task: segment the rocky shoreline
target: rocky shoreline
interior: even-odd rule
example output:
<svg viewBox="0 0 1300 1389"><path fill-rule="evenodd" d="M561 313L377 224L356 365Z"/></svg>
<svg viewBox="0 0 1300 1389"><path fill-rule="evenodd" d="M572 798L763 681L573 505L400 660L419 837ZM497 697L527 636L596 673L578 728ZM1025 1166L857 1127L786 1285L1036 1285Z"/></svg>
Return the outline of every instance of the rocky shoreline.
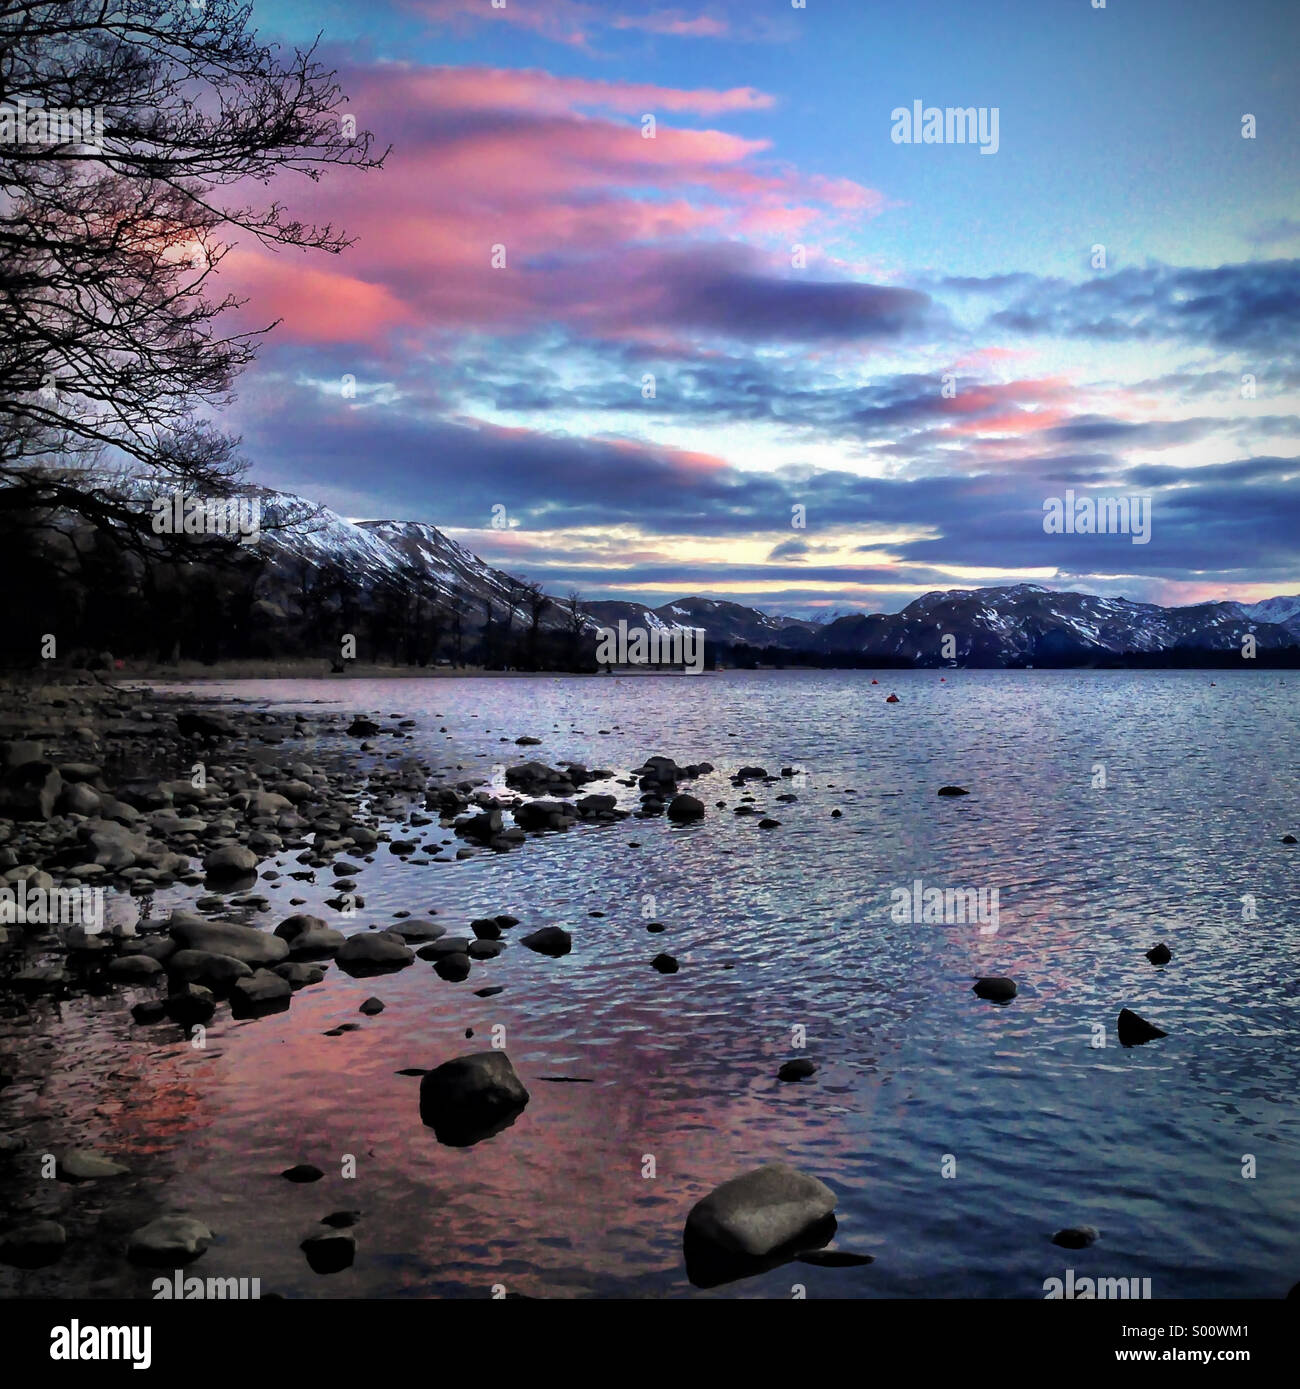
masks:
<svg viewBox="0 0 1300 1389"><path fill-rule="evenodd" d="M361 926L357 876L382 852L413 863L517 850L531 837L638 816L685 825L705 818L705 803L680 788L715 769L654 754L627 775L570 762L555 767L531 758L506 767L501 787L445 779L400 745L411 740L411 719L239 710L111 683L93 672L52 684L5 690L0 704L0 889L14 897L19 917L0 926L0 1012L8 1016L82 997L128 990L134 1024L200 1035L223 1007L237 1020L289 1010L295 992L321 983L332 966L356 978L387 974L426 960L443 980L460 983L504 951L517 918L507 913L473 919L466 935L404 911L389 927ZM729 1215L708 1221L692 1216L689 1263L705 1287L758 1268L779 1247L789 1258L828 1241L826 1187L779 1164L734 1180L717 1197ZM468 1147L509 1127L530 1098L504 1051L472 1052L421 1075L420 1116L443 1144ZM156 1217L128 1234L121 1255L135 1264L179 1266L199 1257L214 1237L203 1223L179 1213ZM24 1217L22 1200L6 1202L0 1229L0 1263L29 1270L58 1264L68 1237L58 1220ZM282 873L308 881L332 872L330 907L346 930L300 910L266 930L258 921L272 906L257 884L280 882ZM334 1213L301 1243L313 1270L330 1273L350 1265L357 1238ZM66 1147L56 1155L58 1181L92 1185L128 1171L110 1156L88 1147ZM795 771L744 767L731 780L742 796L735 814L757 813L751 787L788 785ZM551 924L520 935L518 945L542 955L564 956L573 946L569 931ZM14 1169L28 1154L21 1133L0 1139L0 1162ZM587 789L603 783L639 792L638 810L620 808L618 794ZM156 893L183 891L186 904L155 915ZM803 1080L817 1068L807 1061L782 1067L781 1080ZM678 960L662 951L650 963L660 973L676 972ZM320 1170L301 1164L283 1175L310 1182ZM373 1017L385 1004L369 997L358 1011ZM523 734L513 741L521 752L540 740ZM740 1207L732 1187L751 1191Z"/></svg>
<svg viewBox="0 0 1300 1389"><path fill-rule="evenodd" d="M93 672L49 684L0 690L0 896L11 909L0 925L0 1020L21 1020L74 1001L123 994L134 1027L192 1040L218 1019L250 1020L291 1010L295 994L323 983L332 969L358 980L405 970L419 962L483 1000L502 992L491 963L513 946L556 959L572 951L572 934L556 923L525 927L508 911L474 915L458 930L437 919L437 907L397 911L387 926L368 921L358 879L382 860L421 865L520 852L538 838L640 818L686 827L723 813L755 832L781 829L762 801L806 817L799 768L740 765L728 778L735 797L711 802L687 790L716 769L654 753L627 770L537 760L535 736L497 736L512 751L491 782L417 754L417 720L400 716L250 708L111 683ZM835 1234L834 1195L816 1178L776 1160L734 1177L696 1204L685 1222L683 1252L690 1281L709 1288L796 1260L825 1267L863 1266L871 1256L826 1247ZM52 1177L76 1191L127 1173L115 1155L75 1141L48 1155L15 1131L0 1131L0 1266L58 1271L69 1233L34 1193L33 1164L54 1157ZM418 1117L446 1147L471 1147L511 1126L531 1099L505 1051L475 1046L440 1065L398 1072L420 1078ZM133 1264L176 1267L201 1257L215 1236L184 1211L169 1211L124 1230L115 1257ZM313 1273L349 1268L357 1247L356 1212L327 1213L299 1246ZM1143 1046L1168 1034L1125 1007L1116 1026L1122 1047ZM987 1004L1008 1007L1019 993L1015 979L976 977L972 992ZM773 1079L796 1086L817 1074L818 1062L798 1055L774 1067ZM276 923L267 886L291 892L301 881L314 895L288 897L290 913ZM0 1057L0 1121L6 1096L23 1058ZM674 954L646 952L645 964L662 975L679 971ZM302 1162L282 1173L292 1183L319 1180L321 1170ZM1163 941L1145 953L1150 965L1165 968L1174 954ZM356 1011L367 1019L385 1010L384 1000L370 995ZM937 798L960 804L968 789L943 784ZM361 1025L343 1021L324 1034L336 1037ZM542 1075L540 1081L584 1081L587 1077ZM1073 1227L1052 1238L1069 1248Z"/></svg>

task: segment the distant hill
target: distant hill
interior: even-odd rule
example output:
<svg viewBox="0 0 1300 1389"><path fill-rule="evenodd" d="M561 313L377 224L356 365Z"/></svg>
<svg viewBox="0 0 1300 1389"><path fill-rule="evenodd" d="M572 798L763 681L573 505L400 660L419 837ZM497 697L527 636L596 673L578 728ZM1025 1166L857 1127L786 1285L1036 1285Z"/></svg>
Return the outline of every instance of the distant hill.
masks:
<svg viewBox="0 0 1300 1389"><path fill-rule="evenodd" d="M1224 601L1174 607L1051 589L1035 584L928 592L893 614L846 612L821 620L775 615L735 602L691 595L654 607L618 599L568 602L488 564L429 523L388 519L354 522L292 494L257 488L247 492L261 504L262 531L257 540L221 561L201 539L177 557L150 559L147 535L130 547L72 515L59 516L34 544L49 563L46 579L28 586L33 596L10 640L10 652L35 650L36 633L58 629L70 645L106 646L121 654L184 654L207 660L226 655L333 654L345 632L360 642L358 657L428 664L436 660L542 669L593 669L598 627L703 630L710 661L739 665L978 666L1225 663L1253 636L1262 662L1300 663L1300 595L1278 596L1252 604ZM30 578L34 558L26 553L9 557Z"/></svg>

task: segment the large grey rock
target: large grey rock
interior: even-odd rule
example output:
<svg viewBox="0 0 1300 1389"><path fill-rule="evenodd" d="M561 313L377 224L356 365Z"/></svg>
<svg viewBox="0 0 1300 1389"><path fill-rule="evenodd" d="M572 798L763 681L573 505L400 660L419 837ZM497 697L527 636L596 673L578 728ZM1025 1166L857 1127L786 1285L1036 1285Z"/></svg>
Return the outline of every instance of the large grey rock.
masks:
<svg viewBox="0 0 1300 1389"><path fill-rule="evenodd" d="M686 1222L686 1235L731 1256L759 1259L793 1242L833 1215L836 1197L823 1182L780 1162L760 1167L723 1183L693 1207Z"/></svg>
<svg viewBox="0 0 1300 1389"><path fill-rule="evenodd" d="M551 926L541 928L522 937L521 943L534 952L556 957L568 954L572 947L572 938L569 932L560 927Z"/></svg>
<svg viewBox="0 0 1300 1389"><path fill-rule="evenodd" d="M335 955L345 943L346 937L340 932L328 926L324 919L308 914L298 914L288 918L276 927L275 935L288 941L290 958L303 959Z"/></svg>
<svg viewBox="0 0 1300 1389"><path fill-rule="evenodd" d="M92 787L82 782L69 783L65 782L60 796L59 807L64 813L81 815L89 817L97 815L100 809L101 797Z"/></svg>
<svg viewBox="0 0 1300 1389"><path fill-rule="evenodd" d="M253 969L237 957L204 950L181 949L170 956L166 962L166 970L173 986L191 983L201 984L220 996L228 993L238 981L251 975Z"/></svg>
<svg viewBox="0 0 1300 1389"><path fill-rule="evenodd" d="M343 933L327 926L322 926L302 932L290 942L290 957L294 959L306 959L321 958L335 955L342 949L347 939Z"/></svg>
<svg viewBox="0 0 1300 1389"><path fill-rule="evenodd" d="M173 912L169 922L169 932L183 949L206 951L230 956L253 967L275 964L289 955L289 944L281 937L235 923L208 921L185 912Z"/></svg>
<svg viewBox="0 0 1300 1389"><path fill-rule="evenodd" d="M186 1216L172 1215L161 1217L133 1232L128 1240L127 1255L132 1261L153 1266L168 1266L186 1262L199 1256L207 1249L213 1238L211 1230L199 1221Z"/></svg>
<svg viewBox="0 0 1300 1389"><path fill-rule="evenodd" d="M97 764L88 762L68 761L59 764L59 770L64 782L82 782L98 780L102 774L102 768Z"/></svg>
<svg viewBox="0 0 1300 1389"><path fill-rule="evenodd" d="M578 818L577 808L572 802L549 799L540 799L520 804L513 809L516 825L523 830L558 830L566 828Z"/></svg>
<svg viewBox="0 0 1300 1389"><path fill-rule="evenodd" d="M249 817L268 816L275 818L294 809L293 804L287 797L276 793L264 791L256 791L247 794L246 812Z"/></svg>
<svg viewBox="0 0 1300 1389"><path fill-rule="evenodd" d="M204 871L211 877L216 878L241 876L250 872L255 872L259 861L257 855L250 849L240 844L227 844L211 851L205 858L203 862Z"/></svg>
<svg viewBox="0 0 1300 1389"><path fill-rule="evenodd" d="M158 960L143 954L132 954L119 957L110 961L105 969L108 976L123 981L147 981L162 973L162 967Z"/></svg>
<svg viewBox="0 0 1300 1389"><path fill-rule="evenodd" d="M131 937L124 940L123 945L124 950L129 946L130 953L138 955L146 955L163 963L178 951L177 943L168 936Z"/></svg>
<svg viewBox="0 0 1300 1389"><path fill-rule="evenodd" d="M434 960L450 954L466 953L470 942L468 937L457 935L445 935L418 948L417 953L418 958L426 960Z"/></svg>
<svg viewBox="0 0 1300 1389"><path fill-rule="evenodd" d="M88 822L82 829L82 837L90 847L90 861L114 871L133 866L139 856L147 854L149 846L145 835L132 832L126 826L110 820L100 819Z"/></svg>
<svg viewBox="0 0 1300 1389"><path fill-rule="evenodd" d="M439 1141L450 1146L467 1146L493 1134L508 1126L529 1101L529 1093L518 1077L504 1050L491 1050L460 1057L442 1064L423 1075L420 1088L420 1113L422 1122L433 1128Z"/></svg>
<svg viewBox="0 0 1300 1389"><path fill-rule="evenodd" d="M258 1005L289 997L292 992L291 982L276 972L265 969L259 969L235 982L232 997L239 1002Z"/></svg>
<svg viewBox="0 0 1300 1389"><path fill-rule="evenodd" d="M287 918L276 927L274 934L291 942L299 935L311 929L326 927L327 923L324 919L307 913L297 913Z"/></svg>
<svg viewBox="0 0 1300 1389"><path fill-rule="evenodd" d="M453 952L444 954L435 961L434 968L440 977L450 982L461 982L469 976L472 967L470 956L466 953Z"/></svg>
<svg viewBox="0 0 1300 1389"><path fill-rule="evenodd" d="M205 1023L212 1017L215 1010L215 1000L213 992L202 984L186 983L175 990L165 1000L164 1007L167 1016L184 1027Z"/></svg>
<svg viewBox="0 0 1300 1389"><path fill-rule="evenodd" d="M347 938L336 957L339 964L345 971L354 975L396 969L413 963L415 955L399 937L383 932L359 932Z"/></svg>
<svg viewBox="0 0 1300 1389"><path fill-rule="evenodd" d="M65 1152L58 1163L58 1175L66 1181L86 1181L125 1175L129 1172L128 1168L114 1162L93 1150L71 1149Z"/></svg>
<svg viewBox="0 0 1300 1389"><path fill-rule="evenodd" d="M291 961L274 966L274 972L287 981L294 990L321 982L324 978L324 971L320 968L305 962Z"/></svg>
<svg viewBox="0 0 1300 1389"><path fill-rule="evenodd" d="M408 919L396 923L387 929L407 941L429 941L436 940L446 934L447 928L440 924L421 919Z"/></svg>

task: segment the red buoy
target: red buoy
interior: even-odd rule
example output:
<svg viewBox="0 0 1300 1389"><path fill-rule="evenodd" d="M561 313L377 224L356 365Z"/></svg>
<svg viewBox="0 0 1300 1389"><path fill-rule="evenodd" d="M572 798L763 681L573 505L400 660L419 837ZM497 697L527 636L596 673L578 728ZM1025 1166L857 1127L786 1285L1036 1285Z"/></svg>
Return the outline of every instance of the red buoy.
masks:
<svg viewBox="0 0 1300 1389"><path fill-rule="evenodd" d="M891 693L887 698L885 702L890 703L896 703L900 702L896 694Z"/></svg>

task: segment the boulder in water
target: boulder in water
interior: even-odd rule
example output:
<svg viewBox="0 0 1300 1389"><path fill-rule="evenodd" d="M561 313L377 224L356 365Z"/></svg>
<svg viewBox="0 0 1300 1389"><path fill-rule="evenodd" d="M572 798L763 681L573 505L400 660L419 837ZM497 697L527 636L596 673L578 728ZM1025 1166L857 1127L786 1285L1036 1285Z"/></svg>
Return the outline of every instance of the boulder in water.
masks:
<svg viewBox="0 0 1300 1389"><path fill-rule="evenodd" d="M212 879L239 877L256 871L259 861L257 855L250 849L240 844L228 844L214 849L204 857L203 865L205 873Z"/></svg>
<svg viewBox="0 0 1300 1389"><path fill-rule="evenodd" d="M1117 1022L1117 1027L1120 1043L1125 1046L1141 1045L1152 1040L1165 1037L1166 1033L1130 1010L1126 1008L1121 1010Z"/></svg>
<svg viewBox="0 0 1300 1389"><path fill-rule="evenodd" d="M554 957L558 957L570 953L572 946L572 938L569 932L560 927L550 926L541 928L522 937L522 944L535 952Z"/></svg>
<svg viewBox="0 0 1300 1389"><path fill-rule="evenodd" d="M36 1220L15 1226L0 1237L0 1263L23 1269L37 1269L56 1262L63 1252L66 1242L66 1233L62 1226L52 1220Z"/></svg>
<svg viewBox="0 0 1300 1389"><path fill-rule="evenodd" d="M413 963L415 955L398 936L383 932L359 932L349 936L335 958L343 970L354 977L392 971Z"/></svg>
<svg viewBox="0 0 1300 1389"><path fill-rule="evenodd" d="M212 991L203 985L187 983L171 993L163 1003L167 1016L184 1027L208 1022L215 1011L215 999Z"/></svg>
<svg viewBox="0 0 1300 1389"><path fill-rule="evenodd" d="M185 1216L171 1215L161 1217L133 1232L128 1241L127 1255L133 1262L161 1267L174 1266L196 1258L208 1248L213 1238L211 1230L199 1221Z"/></svg>
<svg viewBox="0 0 1300 1389"><path fill-rule="evenodd" d="M166 970L172 986L191 984L203 985L219 996L229 993L238 981L251 976L253 971L251 966L232 956L205 950L181 949L168 956Z"/></svg>
<svg viewBox="0 0 1300 1389"><path fill-rule="evenodd" d="M467 953L451 952L440 955L434 963L434 970L442 978L450 982L461 982L469 976L472 966L470 957Z"/></svg>
<svg viewBox="0 0 1300 1389"><path fill-rule="evenodd" d="M1069 1249L1079 1249L1087 1247L1094 1243L1099 1237L1099 1231L1094 1227L1085 1225L1058 1230L1052 1237L1052 1244Z"/></svg>
<svg viewBox="0 0 1300 1389"><path fill-rule="evenodd" d="M420 1113L422 1122L433 1129L439 1141L449 1146L469 1146L508 1127L529 1102L529 1093L520 1080L504 1051L491 1050L460 1057L442 1064L423 1075L420 1088Z"/></svg>
<svg viewBox="0 0 1300 1389"><path fill-rule="evenodd" d="M346 1229L328 1227L324 1230L312 1231L301 1241L300 1245L313 1272L324 1275L338 1272L351 1266L354 1260L356 1248L356 1237Z"/></svg>
<svg viewBox="0 0 1300 1389"><path fill-rule="evenodd" d="M759 1259L797 1240L834 1214L835 1194L819 1180L780 1162L765 1165L721 1184L691 1209L684 1229L688 1240L697 1240L727 1254Z"/></svg>
<svg viewBox="0 0 1300 1389"><path fill-rule="evenodd" d="M200 951L229 956L253 967L274 965L289 955L289 945L283 938L248 926L227 922L208 921L189 913L176 911L169 918L169 933L182 950Z"/></svg>

